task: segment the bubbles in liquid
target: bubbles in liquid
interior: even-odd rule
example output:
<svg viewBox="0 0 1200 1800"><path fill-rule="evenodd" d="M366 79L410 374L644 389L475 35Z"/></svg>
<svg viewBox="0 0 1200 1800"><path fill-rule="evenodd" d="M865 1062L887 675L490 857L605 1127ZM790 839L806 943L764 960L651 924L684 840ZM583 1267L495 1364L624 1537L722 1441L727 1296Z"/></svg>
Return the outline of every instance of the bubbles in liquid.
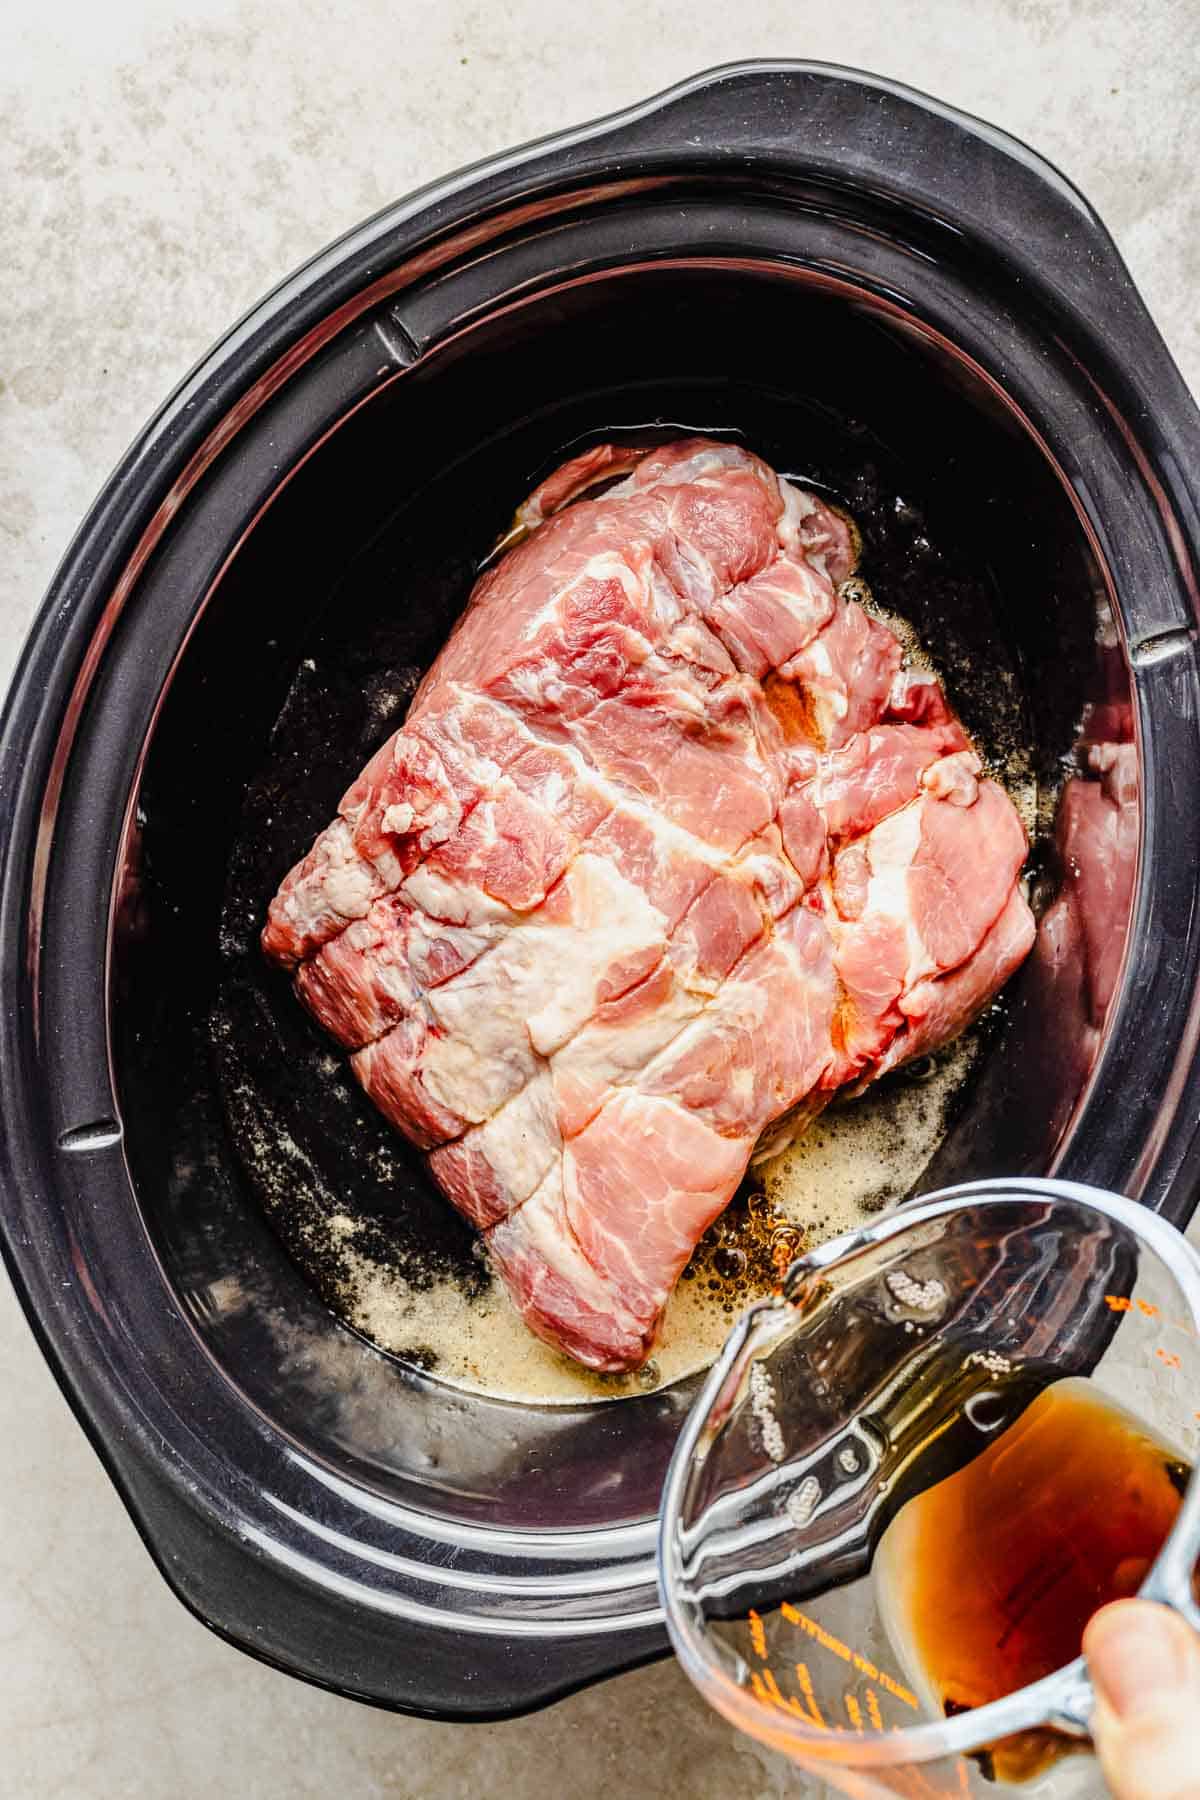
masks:
<svg viewBox="0 0 1200 1800"><path fill-rule="evenodd" d="M753 1180L703 1238L668 1304L651 1365L625 1375L595 1375L532 1336L498 1282L473 1297L449 1279L419 1289L355 1244L359 1229L352 1217L342 1214L331 1223L345 1271L342 1308L349 1322L378 1344L459 1387L528 1403L563 1404L629 1397L666 1386L706 1367L718 1353L736 1316L751 1301L777 1288L790 1262L805 1250L857 1225L908 1193L943 1138L950 1107L978 1056L978 1037L970 1033L935 1058L927 1079L915 1083L895 1075L885 1087L825 1112L800 1140L756 1170Z"/></svg>

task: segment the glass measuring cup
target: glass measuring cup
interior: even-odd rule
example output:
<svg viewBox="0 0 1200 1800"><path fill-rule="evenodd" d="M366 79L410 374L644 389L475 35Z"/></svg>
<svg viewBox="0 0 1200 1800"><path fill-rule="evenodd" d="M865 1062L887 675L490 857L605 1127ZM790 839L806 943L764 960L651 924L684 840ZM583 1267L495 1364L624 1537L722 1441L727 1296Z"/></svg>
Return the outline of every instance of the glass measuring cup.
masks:
<svg viewBox="0 0 1200 1800"><path fill-rule="evenodd" d="M905 1506L970 1466L1067 1377L1080 1392L1117 1404L1127 1421L1188 1466L1200 1448L1200 1258L1172 1227L1136 1203L1068 1182L1018 1178L960 1186L908 1204L870 1226L832 1241L792 1264L781 1295L752 1306L735 1328L686 1423L665 1481L659 1550L660 1583L670 1636L683 1667L707 1699L733 1723L850 1795L1020 1794L1096 1794L1098 1774L1086 1750L1094 1693L1081 1656L1014 1692L947 1717L896 1602L897 1558L891 1551L914 1513ZM1200 1488L1175 1466L1185 1490L1168 1537L1135 1589L1175 1607L1200 1629L1191 1578L1200 1548Z"/></svg>

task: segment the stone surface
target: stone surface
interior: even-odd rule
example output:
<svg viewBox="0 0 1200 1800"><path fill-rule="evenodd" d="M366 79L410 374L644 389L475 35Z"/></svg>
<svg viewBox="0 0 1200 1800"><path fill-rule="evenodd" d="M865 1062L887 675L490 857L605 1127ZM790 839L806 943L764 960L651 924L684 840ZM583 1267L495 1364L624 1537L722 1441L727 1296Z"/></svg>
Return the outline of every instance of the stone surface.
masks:
<svg viewBox="0 0 1200 1800"><path fill-rule="evenodd" d="M98 485L144 419L218 332L299 261L389 199L486 152L628 103L702 67L750 56L809 56L877 70L912 83L1025 136L1080 184L1108 222L1192 387L1200 387L1200 72L1197 0L853 0L839 8L798 0L593 0L581 16L548 0L448 0L427 10L382 1L122 0L55 7L10 0L0 19L0 673L6 679L54 565ZM392 1718L317 1693L247 1660L209 1636L168 1594L44 1367L8 1289L0 1295L0 1796L201 1800L235 1791L246 1800L336 1793L455 1800L495 1791L517 1799L557 1790L568 1767L573 1800L621 1794L761 1800L803 1785L708 1713L673 1666L657 1666L511 1725L454 1728Z"/></svg>

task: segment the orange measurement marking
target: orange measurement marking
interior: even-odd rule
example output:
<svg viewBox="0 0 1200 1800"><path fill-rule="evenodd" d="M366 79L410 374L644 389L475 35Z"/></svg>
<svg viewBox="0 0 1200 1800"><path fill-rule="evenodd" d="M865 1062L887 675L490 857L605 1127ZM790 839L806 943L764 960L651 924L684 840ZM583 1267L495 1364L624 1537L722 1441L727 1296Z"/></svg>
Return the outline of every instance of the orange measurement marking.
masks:
<svg viewBox="0 0 1200 1800"><path fill-rule="evenodd" d="M856 1668L894 1697L915 1710L919 1710L919 1703L915 1695L886 1672L880 1669L789 1603L784 1602L779 1610L784 1619L803 1630L821 1646Z"/></svg>
<svg viewBox="0 0 1200 1800"><path fill-rule="evenodd" d="M785 1697L780 1690L777 1680L772 1670L768 1669L763 1674L763 1682L771 1700L778 1707L804 1717L803 1711L798 1700L794 1697Z"/></svg>
<svg viewBox="0 0 1200 1800"><path fill-rule="evenodd" d="M849 1647L826 1631L818 1624L787 1603L782 1603L781 1612L785 1619L804 1630L825 1648L849 1663L853 1660L853 1653Z"/></svg>
<svg viewBox="0 0 1200 1800"><path fill-rule="evenodd" d="M861 1710L856 1697L851 1692L846 1692L844 1696L847 1712L856 1731L863 1731L863 1722Z"/></svg>
<svg viewBox="0 0 1200 1800"><path fill-rule="evenodd" d="M822 1729L827 1729L818 1704L808 1668L804 1662L799 1662L795 1665L798 1680L803 1698L807 1705L812 1722Z"/></svg>
<svg viewBox="0 0 1200 1800"><path fill-rule="evenodd" d="M890 1694L915 1710L919 1710L919 1703L916 1696L909 1690L898 1683L886 1671L880 1671L878 1678L881 1686Z"/></svg>
<svg viewBox="0 0 1200 1800"><path fill-rule="evenodd" d="M1177 1370L1181 1368L1181 1359L1178 1354L1169 1352L1160 1346L1155 1349L1155 1355L1168 1367Z"/></svg>
<svg viewBox="0 0 1200 1800"><path fill-rule="evenodd" d="M761 1674L752 1670L750 1678L752 1691L760 1702L787 1712L809 1725L814 1725L821 1729L827 1729L819 1716L812 1717L797 1697L783 1695L774 1674L769 1668Z"/></svg>
<svg viewBox="0 0 1200 1800"><path fill-rule="evenodd" d="M752 1646L760 1658L765 1661L768 1655L766 1641L764 1624L759 1614L751 1608L748 1615Z"/></svg>
<svg viewBox="0 0 1200 1800"><path fill-rule="evenodd" d="M1141 1298L1135 1299L1110 1294L1105 1296L1105 1302L1112 1311L1119 1313L1128 1313L1135 1310L1146 1318L1162 1318L1164 1323L1194 1339L1198 1336L1191 1320L1164 1315L1160 1307Z"/></svg>
<svg viewBox="0 0 1200 1800"><path fill-rule="evenodd" d="M884 1727L878 1699L873 1688L867 1687L866 1694L867 1711L872 1727L878 1731L882 1731Z"/></svg>

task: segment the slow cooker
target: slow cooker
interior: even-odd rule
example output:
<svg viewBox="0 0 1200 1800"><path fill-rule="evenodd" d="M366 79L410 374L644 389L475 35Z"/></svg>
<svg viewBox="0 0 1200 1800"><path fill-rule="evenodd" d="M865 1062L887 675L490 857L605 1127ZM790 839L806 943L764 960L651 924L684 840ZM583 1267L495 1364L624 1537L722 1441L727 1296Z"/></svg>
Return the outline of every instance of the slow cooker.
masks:
<svg viewBox="0 0 1200 1800"><path fill-rule="evenodd" d="M370 747L391 730L515 503L564 451L613 432L729 432L857 509L880 580L946 645L950 686L984 738L1002 715L1046 814L1032 880L1046 920L1071 887L1075 934L1050 931L1007 997L965 1104L921 1183L1047 1171L1135 1196L1179 1222L1190 1216L1197 1177L1200 719L1196 569L1200 537L1200 418L1108 235L1085 201L1052 167L1002 133L888 81L826 66L779 62L704 75L626 113L478 165L389 208L317 257L235 326L162 407L105 486L56 574L9 694L0 744L4 1252L41 1346L162 1572L184 1604L230 1642L288 1671L366 1701L447 1718L494 1717L533 1707L666 1651L653 1577L654 1512L690 1385L600 1405L525 1407L459 1391L339 1323L258 1203L214 1065L213 1029L234 965L250 972L257 907ZM1052 803L1067 781L1096 779L1101 726L1126 749L1127 879L1084 879L1054 845ZM249 1072L337 1177L340 1114L314 1116L289 1054L289 1017L247 972L235 1034ZM380 1194L381 1225L465 1254L414 1156ZM1100 993L1078 946L1106 942L1112 977ZM278 736L288 706L315 721L310 735Z"/></svg>

